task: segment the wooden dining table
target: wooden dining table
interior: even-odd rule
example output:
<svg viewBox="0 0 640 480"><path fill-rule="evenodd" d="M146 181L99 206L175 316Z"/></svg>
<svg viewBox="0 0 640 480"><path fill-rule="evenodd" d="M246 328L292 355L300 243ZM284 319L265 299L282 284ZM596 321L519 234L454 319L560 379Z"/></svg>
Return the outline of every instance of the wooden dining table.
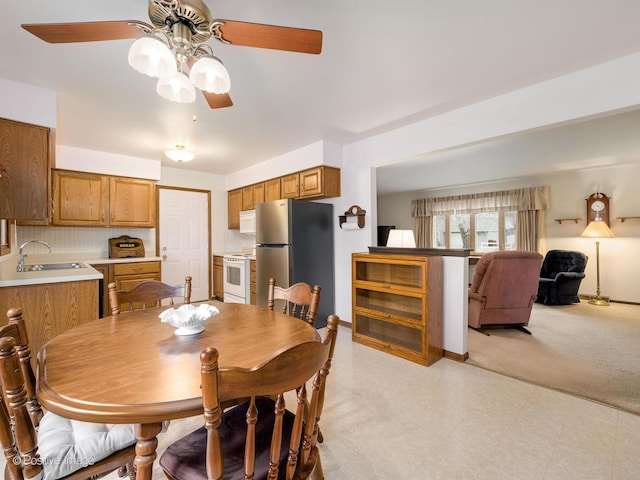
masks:
<svg viewBox="0 0 640 480"><path fill-rule="evenodd" d="M137 425L136 463L138 480L151 479L153 463L156 457L157 436L161 431L163 421L203 414L199 355L205 347L212 346L219 350L219 369L232 367L251 368L261 365L277 353L304 342L322 340L314 327L298 319L266 308L250 305L212 301L205 302L217 307L220 312L207 321L203 333L187 336L176 336L174 327L160 321L159 314L170 307L164 306L138 310L96 320L75 327L57 336L45 344L37 355L37 396L44 408L67 418L98 423L128 423Z"/></svg>

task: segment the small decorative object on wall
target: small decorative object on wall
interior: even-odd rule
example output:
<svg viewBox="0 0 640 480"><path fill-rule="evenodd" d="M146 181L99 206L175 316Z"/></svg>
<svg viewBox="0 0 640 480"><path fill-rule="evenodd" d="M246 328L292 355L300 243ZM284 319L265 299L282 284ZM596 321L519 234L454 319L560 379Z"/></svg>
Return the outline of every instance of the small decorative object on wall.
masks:
<svg viewBox="0 0 640 480"><path fill-rule="evenodd" d="M341 229L346 230L355 230L359 229L364 228L365 224L365 217L366 211L362 209L357 205L353 205L342 215L339 216L339 224ZM355 217L356 222L349 222L347 217Z"/></svg>
<svg viewBox="0 0 640 480"><path fill-rule="evenodd" d="M592 194L586 199L587 209L587 225L590 222L598 219L604 221L608 227L609 225L609 203L610 199L605 194L598 192Z"/></svg>

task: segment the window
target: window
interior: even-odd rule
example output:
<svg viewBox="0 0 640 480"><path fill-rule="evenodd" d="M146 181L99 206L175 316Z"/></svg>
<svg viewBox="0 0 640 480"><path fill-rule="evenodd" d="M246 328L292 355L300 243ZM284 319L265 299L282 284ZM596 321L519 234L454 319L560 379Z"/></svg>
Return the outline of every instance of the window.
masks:
<svg viewBox="0 0 640 480"><path fill-rule="evenodd" d="M443 248L464 248L481 253L500 250L513 250L515 246L515 237L517 221L517 216L515 211L507 212L488 212L473 214L434 215L434 223L436 246Z"/></svg>

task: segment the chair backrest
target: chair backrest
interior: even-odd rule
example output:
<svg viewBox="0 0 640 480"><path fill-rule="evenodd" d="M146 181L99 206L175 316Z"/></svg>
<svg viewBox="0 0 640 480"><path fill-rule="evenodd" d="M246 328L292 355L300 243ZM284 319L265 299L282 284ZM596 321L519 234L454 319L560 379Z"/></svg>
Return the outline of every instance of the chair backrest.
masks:
<svg viewBox="0 0 640 480"><path fill-rule="evenodd" d="M5 477L16 480L39 478L47 468L53 478L77 479L98 478L116 470L132 473L135 448L129 439L126 448L115 451L116 446L108 444L115 436L108 436L98 424L86 424L95 427L96 435L88 435L88 430L80 427L77 432L63 428L73 422L49 412L44 415L35 393L35 379L30 362L30 350L21 308L13 308L8 311L9 324L0 329L0 420L0 440L6 460ZM70 452L76 449L76 445L69 445L69 438L79 438L72 433L85 434L86 444L75 453L85 459L84 464ZM100 441L104 441L111 450L104 452L104 457L97 457L92 454L99 454ZM134 427L130 427L131 437L135 442ZM42 447L39 451L39 436L43 437ZM86 464L86 458L94 458L94 462ZM92 452L83 456L82 450Z"/></svg>
<svg viewBox="0 0 640 480"><path fill-rule="evenodd" d="M567 272L584 273L587 262L587 256L583 253L578 251L558 250L549 250L546 254L541 267L540 274L540 278L555 278L558 273L563 272Z"/></svg>
<svg viewBox="0 0 640 480"><path fill-rule="evenodd" d="M201 459L205 458L207 478L268 478L305 479L314 474L323 479L317 445L318 425L324 405L326 380L331 366L339 321L337 316L330 314L326 333L323 342L306 342L279 353L263 365L252 369L235 368L218 370L218 351L210 346L201 353L201 370L205 428L206 434L198 435L197 448L190 439L183 446L177 442L166 449L159 463L172 478L184 478L176 473L183 465L204 470ZM251 400L222 413L220 398L249 398ZM295 403L290 410L286 410L285 393ZM307 402L307 388L311 389L310 398ZM193 462L200 462L199 467L194 467Z"/></svg>
<svg viewBox="0 0 640 480"><path fill-rule="evenodd" d="M314 325L318 310L320 300L321 286L315 285L312 290L308 284L301 282L295 284L287 288L276 286L276 280L270 277L269 281L267 305L269 309L274 310L276 300L283 300L282 312L288 315L297 317L312 325Z"/></svg>
<svg viewBox="0 0 640 480"><path fill-rule="evenodd" d="M484 254L477 263L474 277L469 292L478 294L486 299L485 308L510 308L531 304L537 292L540 268L543 256L536 252L514 251L498 251Z"/></svg>
<svg viewBox="0 0 640 480"><path fill-rule="evenodd" d="M169 304L174 306L174 298L181 298L184 304L189 304L191 295L191 276L185 276L185 285L171 286L159 281L153 280L143 281L130 290L126 291L118 291L115 283L111 282L108 286L110 306L112 315L117 315L121 313L123 305L130 311L140 308L154 307L160 305L162 300L166 299L170 300Z"/></svg>
<svg viewBox="0 0 640 480"><path fill-rule="evenodd" d="M43 411L40 404L37 399L35 387L36 383L31 361L32 358L26 326L22 314L22 308L12 308L7 311L8 324L0 328L0 338L5 337L10 337L14 339L16 352L19 362L19 366L24 380L26 393L27 409L34 425L38 426L43 415Z"/></svg>

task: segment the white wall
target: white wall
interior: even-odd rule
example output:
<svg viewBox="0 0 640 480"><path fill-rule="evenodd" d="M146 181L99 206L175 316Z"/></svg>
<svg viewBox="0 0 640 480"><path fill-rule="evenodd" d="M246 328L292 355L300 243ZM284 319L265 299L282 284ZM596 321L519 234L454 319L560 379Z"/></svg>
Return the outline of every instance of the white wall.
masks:
<svg viewBox="0 0 640 480"><path fill-rule="evenodd" d="M37 87L0 78L0 117L55 129L56 125L56 92Z"/></svg>

